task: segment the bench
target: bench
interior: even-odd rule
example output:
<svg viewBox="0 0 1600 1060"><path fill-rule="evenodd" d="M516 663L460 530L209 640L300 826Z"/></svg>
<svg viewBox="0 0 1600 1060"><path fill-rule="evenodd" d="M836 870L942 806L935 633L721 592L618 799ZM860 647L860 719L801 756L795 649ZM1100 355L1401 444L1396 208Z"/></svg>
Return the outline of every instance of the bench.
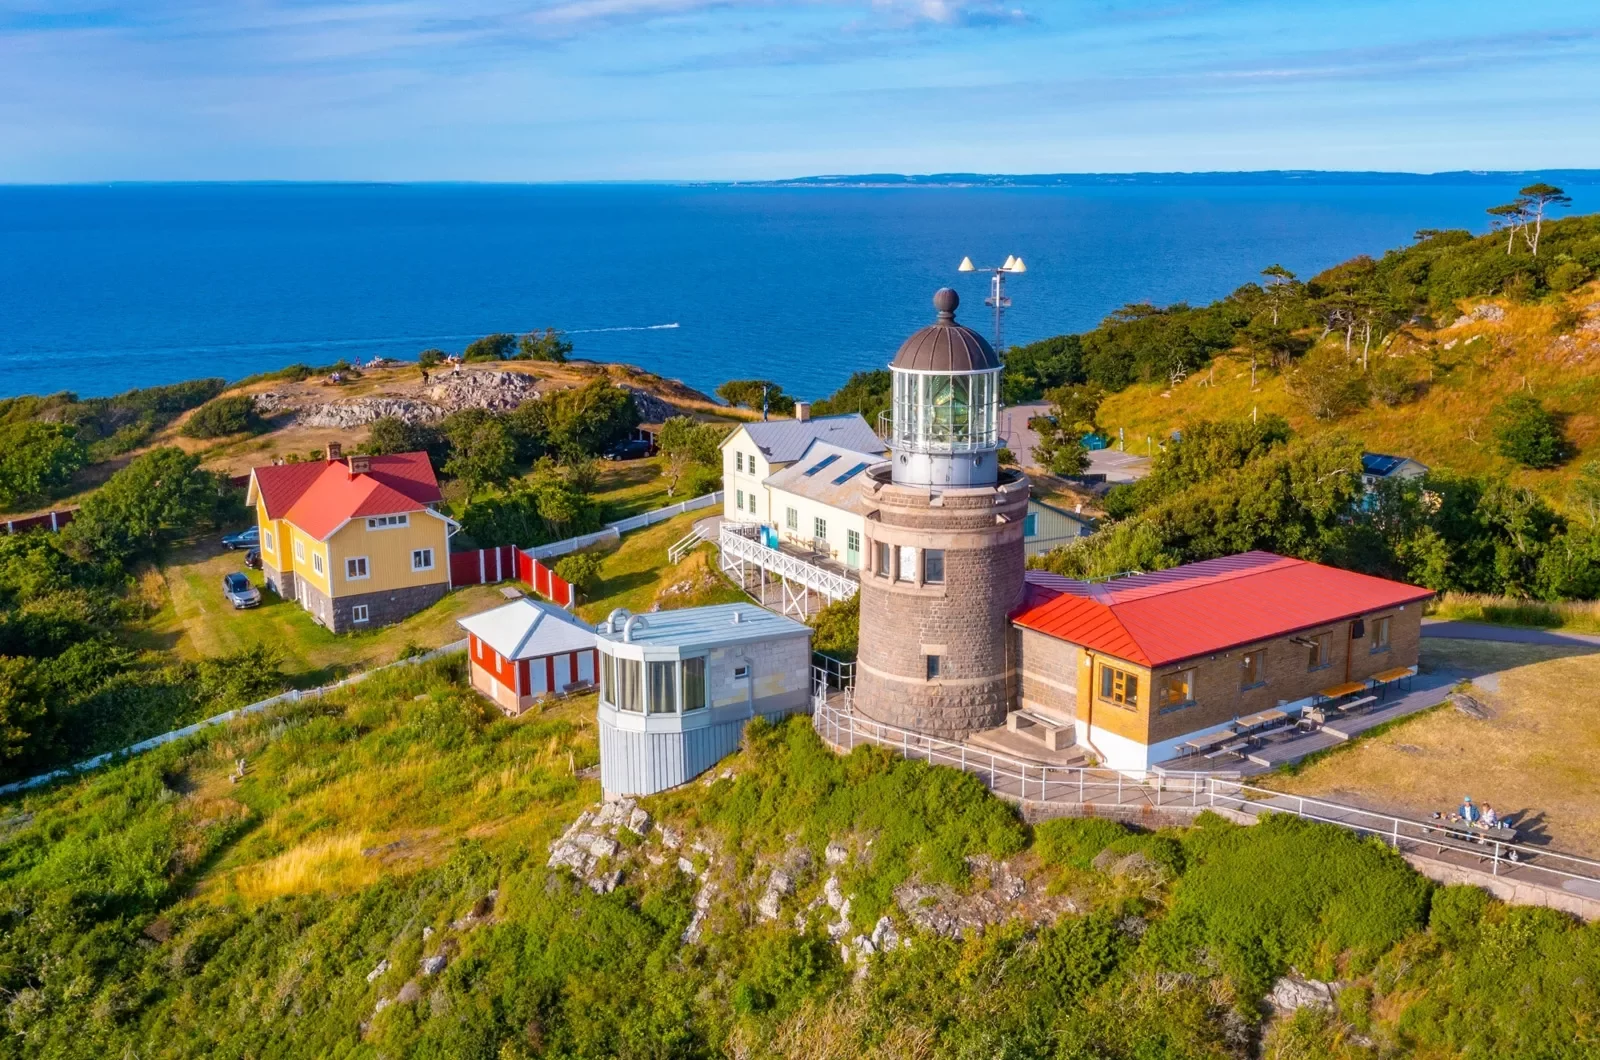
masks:
<svg viewBox="0 0 1600 1060"><path fill-rule="evenodd" d="M1398 684L1403 692L1414 675L1409 667L1402 667L1381 672L1369 678L1369 688L1381 697L1386 696L1388 685L1393 684Z"/></svg>
<svg viewBox="0 0 1600 1060"><path fill-rule="evenodd" d="M1064 735L1069 739L1074 727L1070 724L1062 724L1027 710L1017 710L1009 713L1007 717L1007 728L1010 732L1023 734L1023 726L1042 730L1042 741L1048 750L1054 752L1064 750Z"/></svg>
<svg viewBox="0 0 1600 1060"><path fill-rule="evenodd" d="M1374 695L1370 695L1339 704L1335 704L1335 709L1342 713L1346 713L1372 704L1378 702L1378 697Z"/></svg>

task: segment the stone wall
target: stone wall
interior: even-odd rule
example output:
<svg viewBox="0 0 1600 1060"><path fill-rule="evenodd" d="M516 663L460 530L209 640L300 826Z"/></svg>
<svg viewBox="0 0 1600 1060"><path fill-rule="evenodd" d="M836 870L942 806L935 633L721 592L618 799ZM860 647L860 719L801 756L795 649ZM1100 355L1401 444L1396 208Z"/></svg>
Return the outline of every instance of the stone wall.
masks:
<svg viewBox="0 0 1600 1060"><path fill-rule="evenodd" d="M295 577L293 572L283 572L263 561L262 568L266 585L270 588L281 598L287 600L295 600Z"/></svg>
<svg viewBox="0 0 1600 1060"><path fill-rule="evenodd" d="M336 633L394 623L429 606L445 597L448 590L443 581L426 585L403 587L371 593L337 597L332 601L329 620L324 623ZM368 622L354 623L351 618L351 608L363 604L369 608Z"/></svg>
<svg viewBox="0 0 1600 1060"><path fill-rule="evenodd" d="M1082 650L1076 645L1030 629L1015 627L1017 669L1019 673L1019 705L1025 709L1036 710L1071 721L1078 716L1078 675Z"/></svg>
<svg viewBox="0 0 1600 1060"><path fill-rule="evenodd" d="M863 509L868 513L861 595L861 629L854 704L864 715L882 722L940 736L958 738L970 732L1001 725L1012 704L1009 613L1020 603L1023 589L1023 522L1029 494L1027 480L1016 475L997 487L933 490L890 484L871 475L864 476ZM912 582L873 569L876 543L917 548L920 567L924 549L944 549L945 578L942 584L923 583L920 568ZM928 680L928 656L940 657L939 677Z"/></svg>

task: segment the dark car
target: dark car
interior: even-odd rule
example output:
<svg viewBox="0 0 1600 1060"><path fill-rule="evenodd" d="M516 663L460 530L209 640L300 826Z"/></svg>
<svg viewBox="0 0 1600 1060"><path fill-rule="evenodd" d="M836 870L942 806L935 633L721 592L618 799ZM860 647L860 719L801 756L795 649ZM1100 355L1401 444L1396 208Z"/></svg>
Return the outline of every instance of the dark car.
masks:
<svg viewBox="0 0 1600 1060"><path fill-rule="evenodd" d="M258 570L262 568L261 555L259 549L252 548L244 554L244 565L249 569Z"/></svg>
<svg viewBox="0 0 1600 1060"><path fill-rule="evenodd" d="M651 447L648 441L637 439L629 439L615 444L606 450L603 455L606 459L615 461L637 459L649 456Z"/></svg>
<svg viewBox="0 0 1600 1060"><path fill-rule="evenodd" d="M260 602L261 598L259 590L255 588L243 572L231 572L223 576L223 588L226 599L237 609L256 607Z"/></svg>
<svg viewBox="0 0 1600 1060"><path fill-rule="evenodd" d="M228 550L249 549L259 547L260 527L252 526L246 530L222 537L222 543Z"/></svg>

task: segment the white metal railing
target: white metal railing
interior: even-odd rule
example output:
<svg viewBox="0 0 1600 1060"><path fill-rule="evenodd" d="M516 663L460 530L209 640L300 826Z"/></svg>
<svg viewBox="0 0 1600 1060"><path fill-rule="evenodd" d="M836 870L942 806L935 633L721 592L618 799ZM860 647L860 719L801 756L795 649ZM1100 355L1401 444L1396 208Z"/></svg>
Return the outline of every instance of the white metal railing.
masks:
<svg viewBox="0 0 1600 1060"><path fill-rule="evenodd" d="M677 565L689 552L703 541L705 537L704 531L700 526L696 526L689 533L669 547L668 558L670 564Z"/></svg>
<svg viewBox="0 0 1600 1060"><path fill-rule="evenodd" d="M622 533L650 526L686 512L719 505L723 502L724 494L720 490L675 504L605 524L603 530L537 546L523 550L536 559L545 559L570 553L605 541L618 540Z"/></svg>
<svg viewBox="0 0 1600 1060"><path fill-rule="evenodd" d="M852 710L852 688L830 702L824 682L814 682L813 725L825 741L845 751L865 742L900 752L902 756L954 767L978 776L994 792L1027 800L1070 803L1107 808L1225 809L1254 816L1264 813L1286 813L1377 837L1395 849L1438 858L1445 850L1476 857L1497 876L1511 872L1558 889L1566 879L1600 884L1600 861L1522 843L1494 839L1480 830L1438 821L1419 821L1307 796L1294 795L1246 784L1234 776L1213 772L1183 772L1056 766L1028 762L1003 754L934 737L868 719Z"/></svg>
<svg viewBox="0 0 1600 1060"><path fill-rule="evenodd" d="M732 571L740 562L747 562L787 580L792 580L834 601L849 599L860 589L858 583L844 574L833 572L785 552L767 547L759 541L740 532L731 525L724 523L719 534L722 570Z"/></svg>

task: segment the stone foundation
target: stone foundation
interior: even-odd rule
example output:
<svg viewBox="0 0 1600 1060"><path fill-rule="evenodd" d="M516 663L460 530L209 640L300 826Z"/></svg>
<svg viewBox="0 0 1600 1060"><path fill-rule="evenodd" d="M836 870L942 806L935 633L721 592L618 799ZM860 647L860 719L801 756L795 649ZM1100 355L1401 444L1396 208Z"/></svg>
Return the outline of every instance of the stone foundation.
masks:
<svg viewBox="0 0 1600 1060"><path fill-rule="evenodd" d="M285 600L295 600L295 577L293 573L278 570L263 560L262 568L265 582L279 597Z"/></svg>
<svg viewBox="0 0 1600 1060"><path fill-rule="evenodd" d="M430 606L443 598L449 591L445 582L341 597L332 601L330 628L335 632L346 632L354 629L369 628L396 622ZM352 608L363 604L369 608L368 622L356 623L350 618Z"/></svg>

